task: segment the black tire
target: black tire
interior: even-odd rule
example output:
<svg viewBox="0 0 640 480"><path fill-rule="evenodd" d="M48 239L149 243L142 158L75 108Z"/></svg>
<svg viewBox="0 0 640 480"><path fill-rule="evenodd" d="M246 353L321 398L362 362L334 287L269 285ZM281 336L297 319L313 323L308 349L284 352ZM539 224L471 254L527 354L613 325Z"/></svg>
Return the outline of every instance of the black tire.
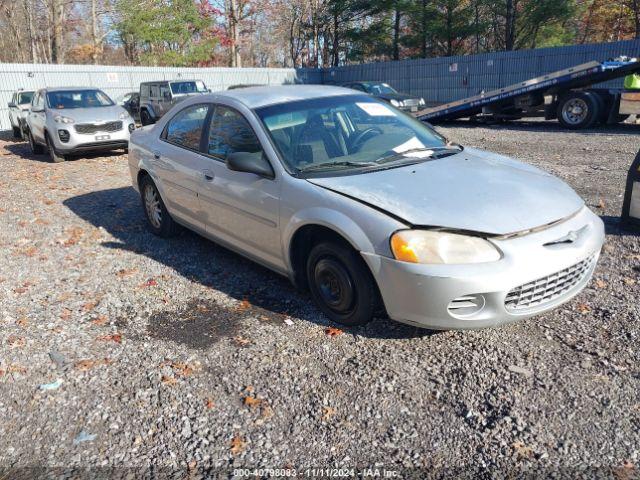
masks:
<svg viewBox="0 0 640 480"><path fill-rule="evenodd" d="M48 152L51 163L60 163L66 161L66 156L61 154L56 151L55 147L48 134L45 134L45 138Z"/></svg>
<svg viewBox="0 0 640 480"><path fill-rule="evenodd" d="M150 125L154 123L150 115L147 110L142 110L140 115L141 123L144 126Z"/></svg>
<svg viewBox="0 0 640 480"><path fill-rule="evenodd" d="M625 114L619 114L615 117L614 118L614 123L622 123L626 121L630 116L631 115Z"/></svg>
<svg viewBox="0 0 640 480"><path fill-rule="evenodd" d="M600 102L596 94L588 92L569 92L560 99L558 103L557 118L561 125L565 128L575 130L589 128L600 119Z"/></svg>
<svg viewBox="0 0 640 480"><path fill-rule="evenodd" d="M140 183L140 192L142 204L145 215L147 226L152 233L163 238L169 238L174 236L179 232L180 228L178 224L174 221L168 212L159 192L151 177L145 175ZM152 213L151 206L148 206L146 196L151 189L157 200L157 206L158 210L156 211L157 217Z"/></svg>
<svg viewBox="0 0 640 480"><path fill-rule="evenodd" d="M337 242L324 242L316 245L312 248L307 261L306 271L308 284L312 297L323 313L333 321L348 326L354 326L363 325L371 321L381 305L379 292L373 278L364 261L354 249L347 245Z"/></svg>
<svg viewBox="0 0 640 480"><path fill-rule="evenodd" d="M27 137L32 154L37 155L43 154L44 153L44 149L42 145L38 144L33 137L32 133L29 131L27 131Z"/></svg>
<svg viewBox="0 0 640 480"><path fill-rule="evenodd" d="M22 132L20 127L18 127L12 126L13 136L13 138L20 139L22 139Z"/></svg>

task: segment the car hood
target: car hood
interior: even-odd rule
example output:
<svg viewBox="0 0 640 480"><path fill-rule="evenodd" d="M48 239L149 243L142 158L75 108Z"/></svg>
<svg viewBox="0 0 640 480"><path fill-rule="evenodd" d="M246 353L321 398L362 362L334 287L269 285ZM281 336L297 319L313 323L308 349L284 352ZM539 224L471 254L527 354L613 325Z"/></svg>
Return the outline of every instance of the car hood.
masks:
<svg viewBox="0 0 640 480"><path fill-rule="evenodd" d="M537 168L499 155L469 148L458 154L413 165L361 174L307 179L311 183L336 192L384 211L414 226L440 227L496 235L504 235L519 232L549 224L570 216L583 207L584 202L570 187L557 178Z"/></svg>
<svg viewBox="0 0 640 480"><path fill-rule="evenodd" d="M124 112L128 115L128 113L122 106L116 105L105 107L83 108L61 109L52 109L51 111L54 116L59 114L73 119L77 123L102 123L120 120L119 115Z"/></svg>

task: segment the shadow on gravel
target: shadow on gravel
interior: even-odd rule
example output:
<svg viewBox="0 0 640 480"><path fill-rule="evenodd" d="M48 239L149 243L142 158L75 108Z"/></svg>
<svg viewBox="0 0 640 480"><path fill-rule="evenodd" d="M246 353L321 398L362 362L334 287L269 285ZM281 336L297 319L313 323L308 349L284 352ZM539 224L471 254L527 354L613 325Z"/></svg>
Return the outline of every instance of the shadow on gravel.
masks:
<svg viewBox="0 0 640 480"><path fill-rule="evenodd" d="M626 228L622 225L620 217L603 215L601 218L605 225L605 232L607 235L624 236L639 236L640 234L636 231Z"/></svg>
<svg viewBox="0 0 640 480"><path fill-rule="evenodd" d="M50 163L49 155L46 151L40 155L36 155L32 154L28 143L20 140L12 139L13 143L4 145L4 149L5 149L12 154L29 160L46 163ZM123 150L116 150L112 151L100 152L90 153L90 152L74 155L67 156L67 161L72 161L82 159L89 159L113 156L118 156L123 154Z"/></svg>
<svg viewBox="0 0 640 480"><path fill-rule="evenodd" d="M435 123L436 128L440 126L445 127L468 128L485 128L497 130L512 131L525 131L551 133L569 133L581 135L637 135L640 131L640 124L624 123L612 125L601 125L593 128L582 130L569 130L562 127L558 122L548 121L517 121L497 123L489 123L475 122L467 120L452 120L454 121Z"/></svg>
<svg viewBox="0 0 640 480"><path fill-rule="evenodd" d="M152 337L169 340L196 348L207 348L222 338L234 338L242 332L246 318L250 316L262 321L283 324L286 317L291 316L327 326L329 322L313 305L309 296L296 290L289 280L231 251L187 230L173 239L161 239L147 231L139 196L132 187L125 187L94 192L67 199L62 203L81 218L97 227L102 227L119 241L102 243L104 247L134 252L148 257L169 267L184 277L224 293L240 302L239 306L231 307L210 301L192 302L181 308L155 314L150 318L148 332ZM376 319L368 325L347 330L351 333L370 338L398 339L430 336L433 332L401 324L385 319Z"/></svg>

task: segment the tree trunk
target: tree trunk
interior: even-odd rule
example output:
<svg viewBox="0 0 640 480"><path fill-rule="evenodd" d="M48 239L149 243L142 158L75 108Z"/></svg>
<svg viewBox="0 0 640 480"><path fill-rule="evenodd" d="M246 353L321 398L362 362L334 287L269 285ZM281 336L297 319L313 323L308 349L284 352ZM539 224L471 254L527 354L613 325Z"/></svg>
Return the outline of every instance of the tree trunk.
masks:
<svg viewBox="0 0 640 480"><path fill-rule="evenodd" d="M34 28L33 13L32 9L31 0L24 0L23 3L26 18L27 40L29 44L30 62L33 63L37 63L37 50L36 39L34 33Z"/></svg>
<svg viewBox="0 0 640 480"><path fill-rule="evenodd" d="M515 0L506 0L505 30L505 50L510 51L514 49L515 43L516 12L515 7Z"/></svg>
<svg viewBox="0 0 640 480"><path fill-rule="evenodd" d="M332 62L332 66L339 66L339 24L338 13L334 11L333 20L333 41Z"/></svg>
<svg viewBox="0 0 640 480"><path fill-rule="evenodd" d="M400 56L399 47L400 29L401 19L401 13L397 5L394 12L394 21L393 44L393 60L399 60Z"/></svg>
<svg viewBox="0 0 640 480"><path fill-rule="evenodd" d="M635 37L636 39L640 39L640 0L632 0L631 5L632 10L634 15L635 25Z"/></svg>
<svg viewBox="0 0 640 480"><path fill-rule="evenodd" d="M422 58L427 58L427 25L428 16L427 15L427 6L428 0L422 0L422 14L421 29L422 27L421 34L421 54Z"/></svg>
<svg viewBox="0 0 640 480"><path fill-rule="evenodd" d="M92 43L91 60L94 65L98 63L98 56L100 48L101 41L99 37L98 25L97 0L91 0L91 35Z"/></svg>
<svg viewBox="0 0 640 480"><path fill-rule="evenodd" d="M239 41L240 39L238 21L239 14L237 6L237 0L229 0L229 9L228 13L229 31L231 43L230 45L231 67L242 67L242 61L239 48Z"/></svg>

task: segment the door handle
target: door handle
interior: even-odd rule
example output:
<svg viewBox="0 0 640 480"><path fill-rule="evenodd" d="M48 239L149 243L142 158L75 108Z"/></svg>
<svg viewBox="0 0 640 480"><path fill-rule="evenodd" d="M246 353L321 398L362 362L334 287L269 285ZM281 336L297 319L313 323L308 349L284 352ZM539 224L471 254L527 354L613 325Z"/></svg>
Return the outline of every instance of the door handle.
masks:
<svg viewBox="0 0 640 480"><path fill-rule="evenodd" d="M215 176L214 173L209 170L204 170L203 173L205 180L209 182L213 181Z"/></svg>
<svg viewBox="0 0 640 480"><path fill-rule="evenodd" d="M160 153L158 152L154 152L153 155L154 159L159 160L161 157Z"/></svg>

